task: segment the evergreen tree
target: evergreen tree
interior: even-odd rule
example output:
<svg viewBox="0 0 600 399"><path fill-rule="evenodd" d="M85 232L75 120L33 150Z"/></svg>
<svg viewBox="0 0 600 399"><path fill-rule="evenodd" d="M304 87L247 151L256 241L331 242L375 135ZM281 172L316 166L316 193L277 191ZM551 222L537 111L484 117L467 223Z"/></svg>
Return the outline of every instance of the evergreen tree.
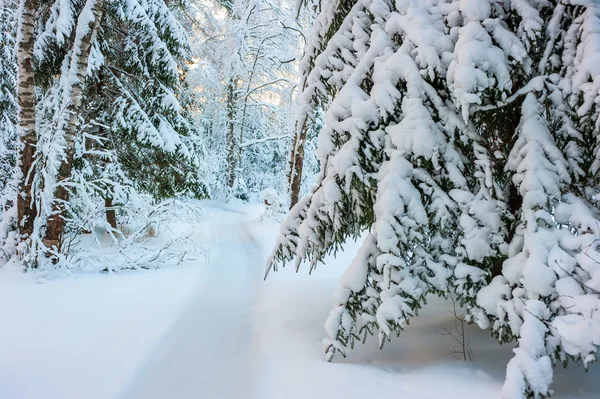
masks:
<svg viewBox="0 0 600 399"><path fill-rule="evenodd" d="M107 2L98 37L91 50L87 73L87 83L84 95L88 102L83 112L85 125L93 124L88 129L98 132L98 126L104 126L103 136L117 153L125 171L141 189L161 198L183 193L202 198L206 193L193 172L198 162L193 146L193 130L185 103L180 103L179 94L189 50L186 33L164 1L145 1L140 2ZM49 84L59 85L51 79L61 61L61 49L66 50L70 44L62 39L70 31L61 34L62 14L58 1L53 7L42 33L36 43L38 50L38 70ZM146 178L149 174L154 176L151 182ZM55 91L63 90L59 86Z"/></svg>
<svg viewBox="0 0 600 399"><path fill-rule="evenodd" d="M320 104L329 104L319 139L320 176L314 192L297 203L284 223L267 271L295 258L296 268L305 259L314 267L329 252L339 249L348 238L370 231L354 261L343 276L336 303L327 322L326 358L330 360L366 334L377 332L381 345L405 327L410 317L417 314L428 294L455 295L466 308L467 318L485 328L492 324L492 332L501 342L518 341L514 358L509 362L503 394L507 398L539 398L551 395L552 365L570 358L585 365L594 360L600 337L598 328L600 216L598 212L598 89L600 71L595 65L600 56L600 4L592 0L514 0L501 2L489 0L423 1L323 1L306 48L298 130L306 129L311 112Z"/></svg>
<svg viewBox="0 0 600 399"><path fill-rule="evenodd" d="M0 0L0 102L0 193L3 193L11 177L16 162L17 122L16 77L15 37L15 21L16 3L4 0Z"/></svg>
<svg viewBox="0 0 600 399"><path fill-rule="evenodd" d="M158 200L179 195L205 198L208 192L199 172L201 149L189 112L189 102L181 93L189 56L189 46L186 34L168 4L162 1L32 1L24 0L19 6L18 29L11 31L11 21L3 18L15 7L2 8L2 41L14 40L19 56L11 61L10 45L2 45L2 90L2 116L10 118L10 113L16 111L15 98L9 93L16 91L19 104L19 136L18 155L11 143L9 122L2 125L2 169L10 168L16 157L19 173L14 174L20 195L2 192L8 203L17 202L17 217L3 206L0 231L3 241L16 218L20 240L28 245L15 246L13 242L2 242L5 261L17 252L27 267L37 267L40 260L46 266L48 257L61 267L69 267L68 246L61 248L64 241L71 241L78 233L106 223L108 231L120 235L115 217L120 205L139 200L135 189L150 194ZM106 207L106 221L99 220L98 203ZM16 90L11 72L15 66L18 70L18 85Z"/></svg>
<svg viewBox="0 0 600 399"><path fill-rule="evenodd" d="M67 210L59 208L65 205L69 191L93 190L111 209L120 184L134 184L136 188L159 198L184 195L203 198L207 193L199 180L197 172L198 160L194 145L194 133L186 108L178 99L188 50L187 36L165 3L157 0L139 2L101 1L89 2L69 2L68 7L58 0L43 12L44 25L35 43L37 75L44 94L39 110L41 171L37 183L43 190L44 210L49 217L46 229L46 245L60 247L61 233L56 224L66 216ZM54 208L51 212L48 206L55 196Z"/></svg>
<svg viewBox="0 0 600 399"><path fill-rule="evenodd" d="M18 109L16 95L17 76L15 49L16 12L17 6L15 2L0 0L0 262L1 264L12 250L12 243L9 237L10 232L15 229L16 206L15 199L17 182L14 180L17 155L17 144L18 140L17 125L17 113Z"/></svg>

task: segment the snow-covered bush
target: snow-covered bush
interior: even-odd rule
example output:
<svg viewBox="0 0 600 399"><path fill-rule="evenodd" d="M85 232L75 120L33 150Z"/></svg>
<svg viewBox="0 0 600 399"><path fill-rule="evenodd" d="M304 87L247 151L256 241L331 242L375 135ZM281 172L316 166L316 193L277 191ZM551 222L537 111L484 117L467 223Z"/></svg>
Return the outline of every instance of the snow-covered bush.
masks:
<svg viewBox="0 0 600 399"><path fill-rule="evenodd" d="M41 263L38 278L46 278L57 274L74 272L80 270L111 273L131 269L151 269L166 267L188 261L207 257L210 250L208 243L192 240L193 224L204 222L205 216L201 208L184 200L172 199L158 201L147 195L140 195L132 191L126 200L115 205L117 213L118 226L114 228L107 223L104 214L105 210L102 206L97 209L87 209L90 213L79 230L70 229L63 240L68 250L53 253L57 261Z"/></svg>
<svg viewBox="0 0 600 399"><path fill-rule="evenodd" d="M327 321L326 359L330 360L369 333L377 332L381 345L405 327L409 318L417 314L428 294L454 295L466 309L468 319L487 329L501 342L516 341L518 345L508 366L504 394L507 399L549 397L554 364L571 358L584 366L595 359L600 340L599 305L600 257L597 247L600 231L598 202L600 71L600 3L594 0L422 0L326 0L314 24L301 66L304 73L297 124L301 127L318 104L329 104L319 139L320 177L312 194L299 201L281 227L281 233L267 271L295 258L296 268L306 259L312 267L350 238L370 229L359 253L344 274L333 311Z"/></svg>

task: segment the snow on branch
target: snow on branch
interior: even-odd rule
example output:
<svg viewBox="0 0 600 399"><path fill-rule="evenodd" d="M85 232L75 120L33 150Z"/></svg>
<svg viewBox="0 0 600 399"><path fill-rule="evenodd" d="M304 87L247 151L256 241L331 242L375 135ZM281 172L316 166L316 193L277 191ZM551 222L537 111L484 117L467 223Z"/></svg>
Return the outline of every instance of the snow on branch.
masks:
<svg viewBox="0 0 600 399"><path fill-rule="evenodd" d="M291 139L293 137L290 135L283 135L279 136L274 136L262 138L261 139L251 140L243 143L239 145L240 148L244 148L257 144L264 143L270 141L287 139Z"/></svg>

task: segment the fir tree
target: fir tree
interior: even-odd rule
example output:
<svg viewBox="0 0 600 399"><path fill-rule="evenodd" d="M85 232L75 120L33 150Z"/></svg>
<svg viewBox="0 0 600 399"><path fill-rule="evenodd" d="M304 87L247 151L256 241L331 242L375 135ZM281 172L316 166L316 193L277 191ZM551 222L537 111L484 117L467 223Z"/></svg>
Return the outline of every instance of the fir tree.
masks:
<svg viewBox="0 0 600 399"><path fill-rule="evenodd" d="M3 193L13 173L13 169L16 163L17 121L16 78L15 36L15 23L16 3L3 0L0 3L0 108L0 193Z"/></svg>
<svg viewBox="0 0 600 399"><path fill-rule="evenodd" d="M596 248L600 232L598 208L598 69L593 65L600 55L600 6L593 0L516 0L501 2L488 0L414 1L324 1L306 50L298 129L306 130L312 109L330 102L319 139L320 177L312 194L298 202L284 223L267 271L295 258L297 268L304 259L314 267L324 256L367 229L371 231L342 279L334 308L326 324L329 337L325 344L328 361L368 333L378 333L380 345L402 330L423 305L427 294L455 295L465 307L468 319L488 328L502 342L517 340L518 346L508 366L504 394L507 399L550 396L553 364L571 358L585 365L594 359L600 337L598 322L600 252Z"/></svg>
<svg viewBox="0 0 600 399"><path fill-rule="evenodd" d="M18 182L14 180L17 158L17 145L18 141L17 124L17 114L18 110L16 94L17 75L15 49L15 35L17 3L0 0L0 263L4 262L13 252L12 241L9 237L10 233L15 230L16 209L15 198Z"/></svg>
<svg viewBox="0 0 600 399"><path fill-rule="evenodd" d="M107 2L98 37L91 49L87 73L88 83L84 94L87 100L84 124L94 123L93 131L100 125L110 128L103 133L106 139L111 131L110 140L126 171L142 189L162 198L182 192L201 198L206 194L192 171L198 161L192 148L193 130L185 104L179 101L180 86L189 52L186 34L173 14L163 1L138 2ZM64 34L60 34L62 16L57 12L49 15L44 31L37 40L38 70L42 76L52 76L56 74L61 52L56 47L65 51L69 43L63 41ZM145 177L152 173L156 178L151 182ZM57 2L52 9L59 9ZM56 83L50 80L48 87Z"/></svg>
<svg viewBox="0 0 600 399"><path fill-rule="evenodd" d="M185 195L202 198L207 194L199 180L197 172L198 159L194 146L194 132L185 106L178 99L188 48L186 33L163 1L123 2L116 1L96 2L69 2L68 7L57 1L43 12L44 23L35 45L37 76L44 92L39 110L41 171L37 183L43 190L44 212L49 215L45 241L47 245L60 247L61 228L56 227L69 211L60 207L65 205L68 191L92 189L110 208L118 195L116 185L133 183L137 188L158 198ZM77 186L76 181L86 182L94 180L94 185ZM52 212L47 206L56 198Z"/></svg>
<svg viewBox="0 0 600 399"><path fill-rule="evenodd" d="M17 163L16 183L19 194L2 190L2 217L0 223L4 261L18 252L25 267L37 267L40 262L48 266L48 258L61 267L70 267L73 258L62 244L81 232L105 223L112 237L119 234L116 218L120 206L138 198L136 190L150 194L157 200L181 195L198 198L205 198L208 193L199 173L201 149L189 112L189 102L181 94L189 53L188 37L169 5L162 1L26 1L21 1L17 19L8 19L15 7L2 5L2 45L1 98L3 123L1 144L2 170L7 170ZM5 240L15 218L23 246ZM10 136L11 123L18 123L19 144ZM98 203L106 207L106 222L98 219ZM17 216L4 206L17 202ZM11 49L11 40L18 50L16 59ZM6 177L14 174L6 172L2 177L4 186ZM9 116L18 110L20 115Z"/></svg>

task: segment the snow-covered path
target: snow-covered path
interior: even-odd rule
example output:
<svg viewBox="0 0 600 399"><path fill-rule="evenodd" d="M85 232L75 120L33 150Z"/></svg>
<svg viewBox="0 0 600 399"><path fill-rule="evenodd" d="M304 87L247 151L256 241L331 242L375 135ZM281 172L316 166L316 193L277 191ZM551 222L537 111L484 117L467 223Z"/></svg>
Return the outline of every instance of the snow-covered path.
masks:
<svg viewBox="0 0 600 399"><path fill-rule="evenodd" d="M211 272L197 285L188 305L172 328L159 342L155 351L151 354L146 363L123 393L122 398L156 399L163 398L186 398L193 392L204 398L253 398L258 369L254 363L256 359L254 337L254 300L260 279L260 270L255 266L261 261L259 248L249 232L243 214L230 213L221 215L220 223L213 226L213 235L218 253L211 265Z"/></svg>

